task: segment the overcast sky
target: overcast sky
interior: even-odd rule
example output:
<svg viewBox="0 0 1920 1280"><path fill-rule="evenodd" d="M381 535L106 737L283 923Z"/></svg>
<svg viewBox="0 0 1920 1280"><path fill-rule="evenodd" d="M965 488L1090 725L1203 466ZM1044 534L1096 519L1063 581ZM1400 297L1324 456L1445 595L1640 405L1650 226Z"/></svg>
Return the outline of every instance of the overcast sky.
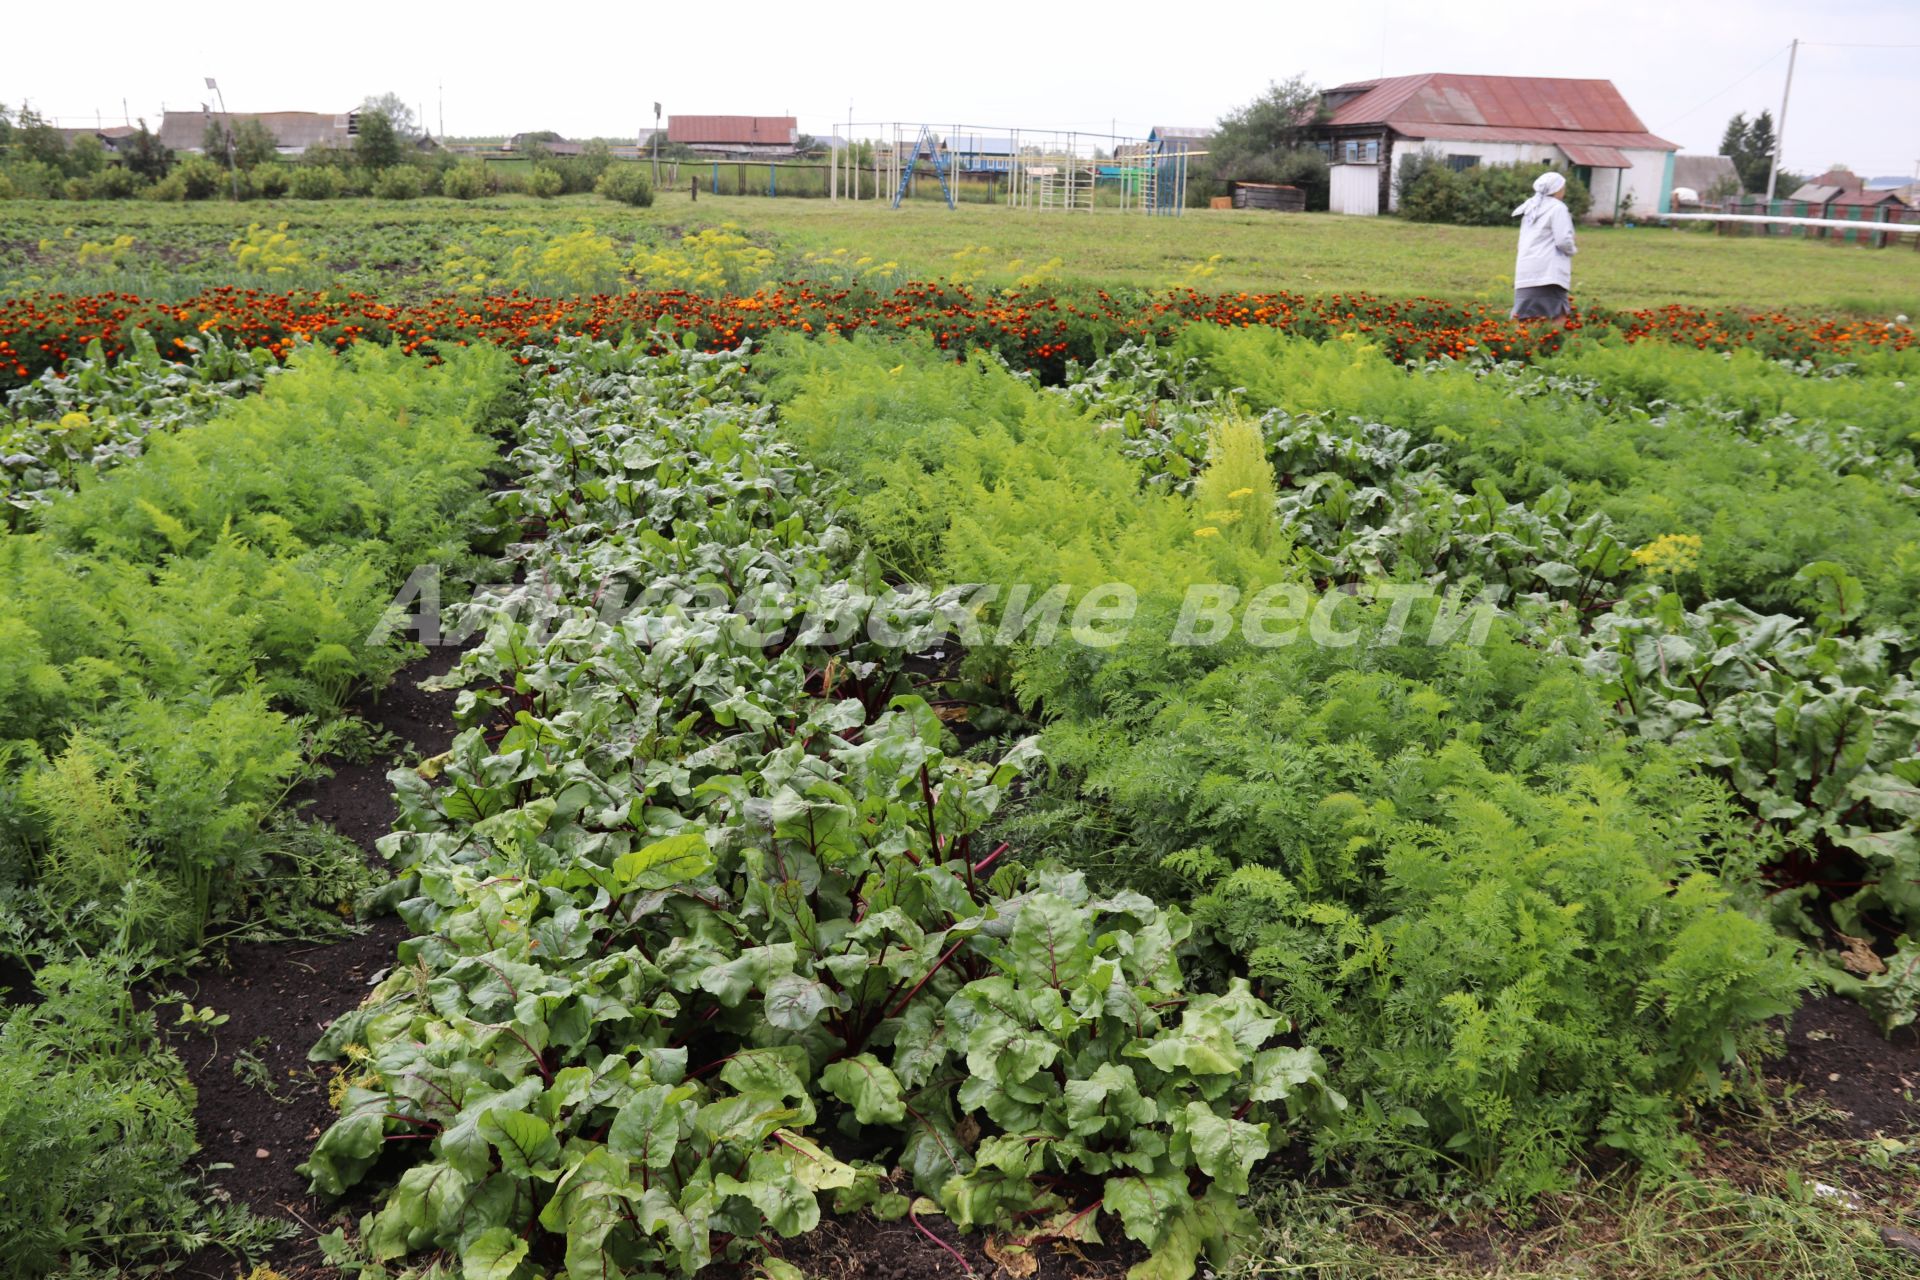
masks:
<svg viewBox="0 0 1920 1280"><path fill-rule="evenodd" d="M1843 161L1865 175L1912 174L1920 157L1920 0L1535 0L1346 0L1340 3L1048 3L901 4L685 3L474 6L337 0L321 6L161 8L149 1L96 0L82 22L57 5L25 5L9 15L0 61L0 102L29 102L65 125L157 116L162 106L193 109L208 96L201 77L216 76L232 111L339 110L387 89L421 105L428 128L472 136L549 128L570 136L627 136L648 123L655 99L671 114L797 114L803 131L823 134L853 119L1143 134L1152 124L1204 124L1296 71L1319 84L1429 71L1612 79L1649 128L1691 152L1713 152L1732 112L1778 111L1790 39L1809 41L1800 51L1786 133L1785 167L1807 173Z"/></svg>

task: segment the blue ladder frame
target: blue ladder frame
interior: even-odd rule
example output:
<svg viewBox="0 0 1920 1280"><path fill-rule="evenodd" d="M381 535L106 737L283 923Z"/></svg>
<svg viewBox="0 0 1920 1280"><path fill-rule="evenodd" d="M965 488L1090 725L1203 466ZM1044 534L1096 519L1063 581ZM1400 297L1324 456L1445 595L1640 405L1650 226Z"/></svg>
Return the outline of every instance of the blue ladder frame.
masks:
<svg viewBox="0 0 1920 1280"><path fill-rule="evenodd" d="M902 168L901 180L889 207L898 209L906 193L916 165L923 152L931 159L949 209L957 208L955 196L947 174L948 166L937 147L933 146L929 129L924 125L921 130L912 155Z"/></svg>

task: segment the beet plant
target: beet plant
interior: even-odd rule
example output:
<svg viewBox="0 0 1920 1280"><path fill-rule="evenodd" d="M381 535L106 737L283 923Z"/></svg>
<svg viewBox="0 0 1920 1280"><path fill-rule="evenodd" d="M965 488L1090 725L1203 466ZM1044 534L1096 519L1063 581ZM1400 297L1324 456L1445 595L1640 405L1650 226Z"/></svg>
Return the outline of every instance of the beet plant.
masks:
<svg viewBox="0 0 1920 1280"><path fill-rule="evenodd" d="M365 1007L333 1025L315 1056L342 1058L341 1114L305 1166L316 1190L334 1194L377 1172L399 1178L362 1230L374 1266L419 1270L444 1250L472 1276L690 1274L716 1258L753 1258L817 1224L821 1202L1009 1231L1021 1242L1122 1233L1148 1249L1141 1280L1190 1277L1202 1253L1224 1258L1251 1166L1343 1101L1324 1085L1320 1058L1243 982L1191 983L1203 947L1183 914L1136 893L1097 894L1078 872L1025 862L981 833L1035 757L1028 742L986 761L960 757L940 716L907 686L908 643L875 639L875 611L910 637L944 602L873 604L874 568L749 392L741 357L575 342L543 356L551 370L511 459L523 478L501 513L538 536L516 548L523 585L498 608L472 611L487 631L456 673L464 729L447 755L396 775L404 817L382 847L404 867L398 909L416 933Z"/></svg>

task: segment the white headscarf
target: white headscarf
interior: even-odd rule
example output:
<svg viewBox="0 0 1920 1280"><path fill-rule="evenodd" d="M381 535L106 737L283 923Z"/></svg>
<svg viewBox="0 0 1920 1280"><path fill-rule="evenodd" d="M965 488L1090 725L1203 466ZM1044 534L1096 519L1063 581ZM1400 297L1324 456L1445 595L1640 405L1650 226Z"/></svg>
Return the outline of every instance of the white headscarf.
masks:
<svg viewBox="0 0 1920 1280"><path fill-rule="evenodd" d="M1513 210L1510 216L1522 216L1544 207L1565 186L1566 178L1556 170L1548 170L1535 179L1533 185L1534 195Z"/></svg>

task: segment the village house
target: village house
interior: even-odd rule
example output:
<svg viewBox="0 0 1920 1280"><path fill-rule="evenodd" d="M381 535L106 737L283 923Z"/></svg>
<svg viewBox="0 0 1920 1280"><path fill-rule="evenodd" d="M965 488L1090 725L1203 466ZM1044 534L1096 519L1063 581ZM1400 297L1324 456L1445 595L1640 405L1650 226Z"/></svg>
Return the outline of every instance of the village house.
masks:
<svg viewBox="0 0 1920 1280"><path fill-rule="evenodd" d="M166 110L157 136L163 146L180 153L202 153L208 125L218 121L230 131L246 119L257 120L275 140L277 151L283 155L299 155L312 148L350 148L353 144L355 112L331 113L303 112L229 113L203 110Z"/></svg>
<svg viewBox="0 0 1920 1280"><path fill-rule="evenodd" d="M1392 177L1397 163L1410 153L1423 152L1459 170L1493 164L1551 164L1577 176L1593 194L1592 216L1668 210L1677 145L1650 133L1610 81L1430 73L1349 83L1323 92L1323 118L1313 125L1313 135L1330 160L1330 203L1334 212L1371 215L1398 208L1398 193Z"/></svg>
<svg viewBox="0 0 1920 1280"><path fill-rule="evenodd" d="M1737 167L1731 158L1723 155L1676 155L1671 187L1674 205L1712 203L1741 194L1744 189Z"/></svg>
<svg viewBox="0 0 1920 1280"><path fill-rule="evenodd" d="M669 116L666 141L685 145L700 154L719 156L791 156L796 154L799 135L796 118L789 116L770 117L715 115Z"/></svg>

